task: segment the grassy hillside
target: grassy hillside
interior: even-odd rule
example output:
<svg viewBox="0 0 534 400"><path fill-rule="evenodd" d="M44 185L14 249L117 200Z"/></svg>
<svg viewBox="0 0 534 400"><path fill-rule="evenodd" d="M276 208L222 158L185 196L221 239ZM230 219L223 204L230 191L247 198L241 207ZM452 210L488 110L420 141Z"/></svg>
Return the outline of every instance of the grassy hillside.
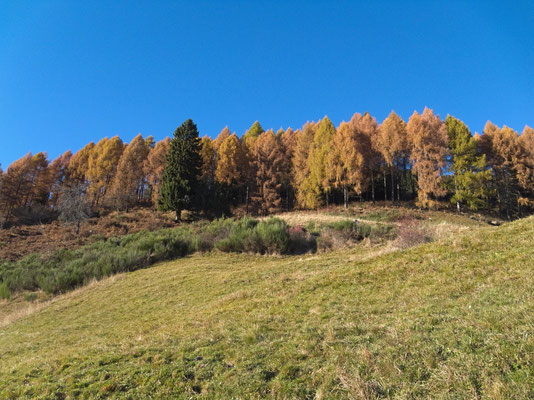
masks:
<svg viewBox="0 0 534 400"><path fill-rule="evenodd" d="M388 251L370 246L318 255L275 257L213 253L197 255L107 279L54 299L46 306L0 328L0 398L103 398L108 396L119 398L363 398L534 398L534 217L499 227L474 228L445 241L423 245L403 251Z"/></svg>

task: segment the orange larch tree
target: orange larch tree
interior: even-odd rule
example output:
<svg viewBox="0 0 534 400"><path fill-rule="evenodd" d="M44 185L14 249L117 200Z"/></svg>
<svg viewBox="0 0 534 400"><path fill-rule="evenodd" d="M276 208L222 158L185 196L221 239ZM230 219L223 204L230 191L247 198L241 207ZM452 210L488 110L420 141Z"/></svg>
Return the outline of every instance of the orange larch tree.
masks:
<svg viewBox="0 0 534 400"><path fill-rule="evenodd" d="M418 195L417 200L417 204L422 207L432 208L437 204L436 200L440 197L444 196L447 192L444 186L443 178L447 164L448 150L448 133L444 123L431 109L426 107L421 115L415 111L408 121L407 128L411 145L411 160L413 164L412 170L417 177Z"/></svg>
<svg viewBox="0 0 534 400"><path fill-rule="evenodd" d="M355 129L355 126L346 122L342 122L334 135L332 143L332 147L328 154L327 161L327 169L330 181L332 181L335 187L342 188L344 197L344 207L347 208L349 199L349 190L353 190L360 195L365 187L367 181L364 168L365 166L365 157L364 141L362 141L362 133Z"/></svg>
<svg viewBox="0 0 534 400"><path fill-rule="evenodd" d="M403 168L402 172L405 174L410 147L405 122L393 110L379 127L377 140L378 148L386 164L390 168L391 182L391 201L395 201L395 186L397 190L397 199L400 200L401 176L398 172L401 167Z"/></svg>
<svg viewBox="0 0 534 400"><path fill-rule="evenodd" d="M284 152L272 129L260 134L255 143L253 155L256 173L256 186L258 189L258 194L256 198L259 204L260 212L265 215L279 211L281 206L281 193L283 174Z"/></svg>
<svg viewBox="0 0 534 400"><path fill-rule="evenodd" d="M142 167L147 159L149 152L149 148L145 140L140 133L125 148L119 160L115 175L114 176L110 191L110 195L111 203L118 209L128 209L143 200L146 186L146 176Z"/></svg>
<svg viewBox="0 0 534 400"><path fill-rule="evenodd" d="M89 181L89 192L93 198L92 202L93 206L97 207L105 200L107 192L115 175L117 169L118 163L124 149L124 142L117 136L110 139L106 138L101 139L92 150L89 156L88 161L87 177Z"/></svg>
<svg viewBox="0 0 534 400"><path fill-rule="evenodd" d="M144 174L147 180L149 196L152 200L152 204L156 207L159 194L159 190L165 166L167 154L170 146L170 138L166 136L166 138L156 143L154 147L150 150L146 159L143 164L143 168Z"/></svg>
<svg viewBox="0 0 534 400"><path fill-rule="evenodd" d="M318 125L316 122L307 122L297 134L295 146L293 153L292 164L292 168L293 186L295 187L297 204L300 208L311 208L316 205L316 196L314 191L312 190L310 178L310 170L308 161L310 152Z"/></svg>

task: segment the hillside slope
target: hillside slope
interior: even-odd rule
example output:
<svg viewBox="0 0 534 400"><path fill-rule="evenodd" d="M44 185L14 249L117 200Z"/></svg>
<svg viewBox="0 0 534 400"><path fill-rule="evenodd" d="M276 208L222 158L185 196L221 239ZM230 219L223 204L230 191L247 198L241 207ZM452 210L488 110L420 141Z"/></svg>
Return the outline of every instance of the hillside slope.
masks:
<svg viewBox="0 0 534 400"><path fill-rule="evenodd" d="M448 240L377 256L361 248L321 255L298 257L270 257L214 254L198 255L108 279L58 298L40 310L0 329L0 398L101 398L109 396L119 398L354 398L533 398L534 390L534 217L495 228L480 228Z"/></svg>

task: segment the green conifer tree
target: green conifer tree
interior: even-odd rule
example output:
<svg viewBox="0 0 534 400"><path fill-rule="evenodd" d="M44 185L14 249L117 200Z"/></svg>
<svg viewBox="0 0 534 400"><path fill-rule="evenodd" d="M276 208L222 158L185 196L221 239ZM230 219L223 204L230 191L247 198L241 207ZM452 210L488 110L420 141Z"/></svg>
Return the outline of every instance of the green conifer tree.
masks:
<svg viewBox="0 0 534 400"><path fill-rule="evenodd" d="M176 221L180 220L182 210L192 205L192 200L198 187L199 176L201 172L202 160L200 153L200 143L199 134L196 126L190 118L174 131L174 136L171 140L159 196L158 201L158 205L161 210L174 211L176 214Z"/></svg>

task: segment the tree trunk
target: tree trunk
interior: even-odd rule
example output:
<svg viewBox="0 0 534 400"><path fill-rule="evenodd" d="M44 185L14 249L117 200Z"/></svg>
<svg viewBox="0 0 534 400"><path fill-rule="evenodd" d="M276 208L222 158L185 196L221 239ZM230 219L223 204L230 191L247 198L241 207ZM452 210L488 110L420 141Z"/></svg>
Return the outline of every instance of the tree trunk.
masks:
<svg viewBox="0 0 534 400"><path fill-rule="evenodd" d="M457 208L457 212L459 213L461 212L461 208L460 203L458 200L456 203ZM456 180L456 177L454 181L455 189L455 195L459 194L458 193L458 188Z"/></svg>
<svg viewBox="0 0 534 400"><path fill-rule="evenodd" d="M81 222L79 221L77 221L76 224L75 234L78 235L79 235L80 230L80 226Z"/></svg>
<svg viewBox="0 0 534 400"><path fill-rule="evenodd" d="M374 177L374 173L375 172L371 171L372 190L372 202L375 203L375 186Z"/></svg>
<svg viewBox="0 0 534 400"><path fill-rule="evenodd" d="M249 201L249 187L247 184L246 189L246 215L248 215Z"/></svg>
<svg viewBox="0 0 534 400"><path fill-rule="evenodd" d="M181 221L181 210L177 209L176 211L175 209L175 223L177 223Z"/></svg>
<svg viewBox="0 0 534 400"><path fill-rule="evenodd" d="M384 182L384 200L387 201L387 181L385 169L383 174Z"/></svg>
<svg viewBox="0 0 534 400"><path fill-rule="evenodd" d="M395 197L394 175L394 171L393 164L390 168L391 176L391 202L394 203Z"/></svg>
<svg viewBox="0 0 534 400"><path fill-rule="evenodd" d="M344 187L344 208L347 209L348 207L348 191L347 187Z"/></svg>
<svg viewBox="0 0 534 400"><path fill-rule="evenodd" d="M404 184L407 185L408 181L406 176L407 174L407 164L406 157L403 157L403 172L402 176L404 180ZM404 189L406 195L407 189L407 188L405 185ZM400 189L399 191L399 201L400 199ZM403 199L404 200L406 200L405 195Z"/></svg>

